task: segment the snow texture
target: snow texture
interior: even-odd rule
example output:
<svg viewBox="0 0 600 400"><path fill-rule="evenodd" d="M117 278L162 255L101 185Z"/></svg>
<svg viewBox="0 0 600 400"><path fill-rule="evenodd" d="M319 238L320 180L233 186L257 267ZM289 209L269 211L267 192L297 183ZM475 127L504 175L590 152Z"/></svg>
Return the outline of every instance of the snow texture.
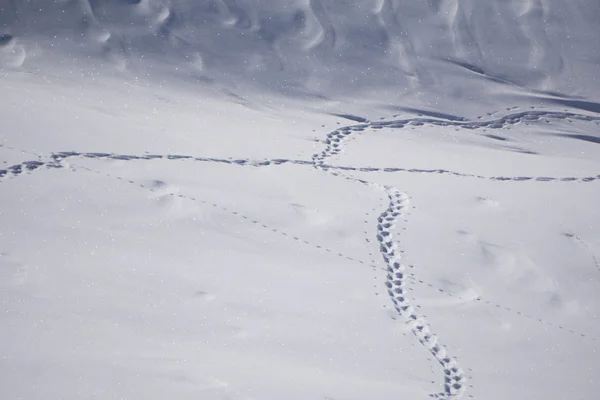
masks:
<svg viewBox="0 0 600 400"><path fill-rule="evenodd" d="M426 0L327 1L323 0L0 0L0 395L1 399L165 399L248 400L479 399L593 399L599 394L600 233L600 3L595 0Z"/></svg>

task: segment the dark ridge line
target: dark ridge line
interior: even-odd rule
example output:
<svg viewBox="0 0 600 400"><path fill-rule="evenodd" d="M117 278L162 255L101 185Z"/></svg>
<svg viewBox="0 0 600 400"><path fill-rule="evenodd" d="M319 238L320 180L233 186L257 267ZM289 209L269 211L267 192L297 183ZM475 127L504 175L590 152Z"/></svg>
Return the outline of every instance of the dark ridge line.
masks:
<svg viewBox="0 0 600 400"><path fill-rule="evenodd" d="M331 115L350 120L354 122L363 123L368 122L368 120L366 118L350 114L341 114L333 113L335 114L331 114Z"/></svg>
<svg viewBox="0 0 600 400"><path fill-rule="evenodd" d="M589 143L600 144L600 137L590 135L580 134L568 134L558 133L560 134L555 134L554 136L579 140L589 142Z"/></svg>
<svg viewBox="0 0 600 400"><path fill-rule="evenodd" d="M4 46L7 46L12 40L13 42L13 37L11 34L5 33L4 34L0 34L0 48Z"/></svg>
<svg viewBox="0 0 600 400"><path fill-rule="evenodd" d="M405 107L389 107L390 110L401 111L410 113L418 115L420 117L426 116L427 117L437 118L442 120L455 121L467 121L467 119L463 117L446 113L431 110L419 109L411 107ZM394 117L398 118L398 115L394 115Z"/></svg>
<svg viewBox="0 0 600 400"><path fill-rule="evenodd" d="M575 108L587 111L596 113L600 113L600 103L582 100L565 98L552 98L548 99L544 99L552 103Z"/></svg>

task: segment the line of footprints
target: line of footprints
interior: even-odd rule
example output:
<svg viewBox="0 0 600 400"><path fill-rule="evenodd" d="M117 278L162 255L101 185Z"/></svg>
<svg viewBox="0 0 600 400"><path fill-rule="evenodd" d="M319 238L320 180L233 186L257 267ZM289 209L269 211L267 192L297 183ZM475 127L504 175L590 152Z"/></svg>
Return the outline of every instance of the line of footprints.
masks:
<svg viewBox="0 0 600 400"><path fill-rule="evenodd" d="M176 155L145 154L141 156L106 153L93 153L65 152L53 153L48 162L41 161L44 157L34 153L22 152L38 156L38 160L25 162L0 169L0 181L7 178L12 178L44 167L49 169L64 168L62 161L73 157L122 160L126 161L164 159L171 160L188 160L204 162L223 163L244 166L265 167L284 164L308 165L351 181L382 188L386 193L389 200L389 207L378 217L377 238L379 249L386 264L387 279L386 286L395 309L405 320L412 332L442 367L444 375L443 391L430 396L441 400L455 398L461 395L466 387L466 377L464 371L459 367L456 359L448 356L446 348L440 344L437 336L433 334L424 316L419 315L407 295L406 280L428 286L446 295L454 297L455 295L417 278L413 273L409 273L401 262L399 252L393 238L392 231L398 218L402 216L408 204L408 196L389 186L381 187L380 185L345 174L342 171L379 172L396 172L442 174L472 178L514 182L532 181L547 182L555 181L572 182L590 182L600 179L600 175L579 178L575 177L489 177L478 175L460 173L442 169L416 169L338 166L327 164L326 160L340 153L344 142L353 132L362 132L369 128L375 129L386 128L402 128L408 125L418 125L459 126L469 129L476 129L482 127L498 127L523 121L533 121L544 117L560 119L572 118L587 121L597 121L597 118L575 114L532 111L506 116L495 121L469 122L453 122L419 118L373 123L369 122L341 128L329 133L324 141L326 146L321 153L313 155L312 161L285 159L256 160L246 159L230 159ZM170 193L170 195L197 201L226 211L271 231L344 258L361 264L365 262L291 235L286 232L268 226L228 208L193 197ZM593 337L535 317L478 297L476 301L559 329L566 330L581 337L597 341ZM152 191L155 189L120 177L96 171L86 167L70 166L71 170L82 169L126 181ZM1 143L0 147L17 150ZM379 268L372 263L371 267Z"/></svg>

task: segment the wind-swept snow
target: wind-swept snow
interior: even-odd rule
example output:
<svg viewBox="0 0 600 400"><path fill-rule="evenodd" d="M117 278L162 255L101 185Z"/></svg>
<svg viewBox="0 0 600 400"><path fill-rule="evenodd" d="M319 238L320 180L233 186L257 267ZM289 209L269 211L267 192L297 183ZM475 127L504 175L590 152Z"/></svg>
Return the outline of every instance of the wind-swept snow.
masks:
<svg viewBox="0 0 600 400"><path fill-rule="evenodd" d="M209 1L115 0L47 1L34 0L26 2L4 1L0 6L1 66L29 70L48 69L50 59L75 73L93 75L108 71L118 75L162 79L166 76L198 84L240 87L254 86L290 94L339 99L341 95L375 94L380 105L409 105L448 110L455 100L494 107L494 96L513 104L565 102L576 108L579 101L589 97L588 105L598 111L598 89L597 70L600 57L596 44L599 34L600 5L594 0L533 0L487 1L463 0L415 2L395 0L325 2L320 0L215 0ZM470 110L454 105L455 109Z"/></svg>

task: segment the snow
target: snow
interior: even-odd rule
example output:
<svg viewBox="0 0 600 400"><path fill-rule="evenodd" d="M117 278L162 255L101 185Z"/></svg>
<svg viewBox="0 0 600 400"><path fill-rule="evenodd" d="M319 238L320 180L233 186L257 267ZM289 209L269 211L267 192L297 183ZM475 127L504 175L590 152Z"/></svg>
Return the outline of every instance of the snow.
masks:
<svg viewBox="0 0 600 400"><path fill-rule="evenodd" d="M598 287L600 280L600 135L600 55L598 51L600 7L594 0L424 1L217 0L201 2L187 0L33 0L26 2L0 1L0 395L2 399L331 399L590 399L600 391L598 351L600 338Z"/></svg>

